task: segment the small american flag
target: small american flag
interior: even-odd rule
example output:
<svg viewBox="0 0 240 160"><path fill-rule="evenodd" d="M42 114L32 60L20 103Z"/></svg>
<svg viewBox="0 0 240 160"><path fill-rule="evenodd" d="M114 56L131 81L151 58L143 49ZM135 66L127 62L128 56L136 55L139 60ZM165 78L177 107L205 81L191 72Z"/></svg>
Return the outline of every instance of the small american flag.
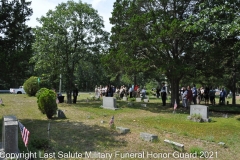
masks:
<svg viewBox="0 0 240 160"><path fill-rule="evenodd" d="M27 147L29 139L29 137L30 133L22 123L18 122L22 137L24 143L26 147Z"/></svg>
<svg viewBox="0 0 240 160"><path fill-rule="evenodd" d="M175 99L174 108L175 111L177 108L177 104Z"/></svg>
<svg viewBox="0 0 240 160"><path fill-rule="evenodd" d="M56 98L56 102L58 105L59 101L59 100L60 99Z"/></svg>
<svg viewBox="0 0 240 160"><path fill-rule="evenodd" d="M114 117L113 115L109 123L110 126L114 124Z"/></svg>
<svg viewBox="0 0 240 160"><path fill-rule="evenodd" d="M3 102L1 98L0 99L0 105L4 103Z"/></svg>

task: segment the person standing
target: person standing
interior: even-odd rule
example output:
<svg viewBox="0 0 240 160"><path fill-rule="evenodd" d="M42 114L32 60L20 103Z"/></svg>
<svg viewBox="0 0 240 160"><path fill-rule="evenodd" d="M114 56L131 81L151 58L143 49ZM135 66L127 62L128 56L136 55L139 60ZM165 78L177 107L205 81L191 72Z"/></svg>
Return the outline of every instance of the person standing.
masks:
<svg viewBox="0 0 240 160"><path fill-rule="evenodd" d="M73 91L73 103L75 103L76 104L78 93L77 83L76 85L75 83L75 87Z"/></svg>
<svg viewBox="0 0 240 160"><path fill-rule="evenodd" d="M187 106L189 109L193 98L193 94L190 86L187 86L187 104L188 104Z"/></svg>
<svg viewBox="0 0 240 160"><path fill-rule="evenodd" d="M225 90L224 89L223 87L221 91L220 90L220 95L219 104L221 104L225 105L225 98L227 95Z"/></svg>
<svg viewBox="0 0 240 160"><path fill-rule="evenodd" d="M197 104L197 90L195 85L193 85L192 91L193 97L192 96L193 100L192 98L194 104Z"/></svg>
<svg viewBox="0 0 240 160"><path fill-rule="evenodd" d="M209 96L211 105L215 105L215 91L212 86L211 88L210 86Z"/></svg>
<svg viewBox="0 0 240 160"><path fill-rule="evenodd" d="M161 92L161 96L163 105L161 106L166 106L166 89L164 81L162 84Z"/></svg>

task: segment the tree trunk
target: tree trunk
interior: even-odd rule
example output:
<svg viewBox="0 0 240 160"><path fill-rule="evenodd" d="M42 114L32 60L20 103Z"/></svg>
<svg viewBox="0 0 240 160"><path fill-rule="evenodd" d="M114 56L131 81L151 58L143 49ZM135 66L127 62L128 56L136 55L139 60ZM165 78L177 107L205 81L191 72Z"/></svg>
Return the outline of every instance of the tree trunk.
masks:
<svg viewBox="0 0 240 160"><path fill-rule="evenodd" d="M233 81L232 92L231 90L232 94L232 104L235 105L236 105L236 93L235 95L236 91L236 72L234 72L233 75Z"/></svg>
<svg viewBox="0 0 240 160"><path fill-rule="evenodd" d="M175 101L175 99L178 105L179 105L179 82L180 82L179 78L172 77L170 80L171 88L171 99L170 104L173 108Z"/></svg>
<svg viewBox="0 0 240 160"><path fill-rule="evenodd" d="M72 91L67 91L67 103L70 104L72 103Z"/></svg>

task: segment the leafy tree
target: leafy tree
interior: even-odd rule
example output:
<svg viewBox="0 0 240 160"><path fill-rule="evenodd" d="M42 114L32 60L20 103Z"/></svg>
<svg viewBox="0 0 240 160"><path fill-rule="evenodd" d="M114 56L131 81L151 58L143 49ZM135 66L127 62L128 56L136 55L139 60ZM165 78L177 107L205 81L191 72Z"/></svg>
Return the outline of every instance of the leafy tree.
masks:
<svg viewBox="0 0 240 160"><path fill-rule="evenodd" d="M0 60L1 66L0 71L1 75L0 82L0 87L5 89L11 86L12 87L22 85L26 78L30 76L30 70L31 64L29 64L29 60L32 55L32 43L34 39L30 26L29 28L25 23L29 18L32 14L32 9L30 8L31 2L25 2L25 0L18 1L14 0L5 0L0 2Z"/></svg>
<svg viewBox="0 0 240 160"><path fill-rule="evenodd" d="M42 26L37 28L34 32L36 36L36 41L34 44L34 48L36 53L31 60L37 62L34 69L40 70L46 74L51 76L62 74L64 86L67 93L67 103L72 103L71 93L74 87L74 82L76 82L75 76L76 70L80 64L80 60L83 60L90 55L104 53L108 39L108 33L101 29L104 27L102 18L98 14L96 10L95 10L89 5L80 1L77 3L73 1L69 1L66 3L62 3L57 6L55 11L49 10L47 14L39 19L38 20Z"/></svg>
<svg viewBox="0 0 240 160"><path fill-rule="evenodd" d="M120 62L128 65L123 70L128 73L133 71L138 72L151 73L151 72L155 73L155 77L164 74L170 82L171 88L171 102L173 105L176 98L178 101L179 84L184 75L194 70L194 61L200 54L194 51L192 39L197 36L194 33L185 31L185 22L189 15L190 14L194 13L195 4L190 0L158 0L154 1L148 0L144 1L138 0L130 1L132 0L119 0L115 2L113 16L110 22L113 24L111 40L111 48L114 52L110 52L110 57L116 59L118 58L119 63L116 63L118 67L123 66Z"/></svg>
<svg viewBox="0 0 240 160"><path fill-rule="evenodd" d="M223 86L227 86L233 93L232 105L236 103L235 97L236 85L237 81L236 81L238 69L240 67L239 60L240 55L239 50L240 45L239 44L239 20L240 2L231 0L227 1L223 0L220 0L216 2L210 1L205 1L199 4L199 10L198 14L191 16L186 24L189 26L186 28L198 34L197 40L194 45L199 51L205 53L205 58L204 56L205 63L202 64L202 68L205 69L203 73L221 78Z"/></svg>

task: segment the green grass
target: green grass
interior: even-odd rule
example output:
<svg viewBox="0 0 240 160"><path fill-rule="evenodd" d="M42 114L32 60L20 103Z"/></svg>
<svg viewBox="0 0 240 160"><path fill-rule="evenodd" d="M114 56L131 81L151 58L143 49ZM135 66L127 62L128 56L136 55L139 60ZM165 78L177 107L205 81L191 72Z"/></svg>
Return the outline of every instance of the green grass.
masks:
<svg viewBox="0 0 240 160"><path fill-rule="evenodd" d="M87 102L86 99L90 99L91 94L86 93L82 93L78 98L77 104L70 104L62 103L58 104L58 108L64 111L67 118L63 119L54 118L49 121L38 109L36 101L36 97L29 97L26 95L0 94L0 98L3 99L4 105L0 106L0 112L2 116L11 115L15 115L25 126L31 133L29 145L29 150L38 153L55 153L62 152L66 153L70 152L73 153L75 152L82 153L84 157L85 152L96 151L103 153L114 153L118 151L121 153L137 153L141 152L168 153L171 155L168 159L176 159L170 154L176 151L174 147L170 147L164 143L164 139L168 139L180 143L184 144L184 153L191 153L204 151L218 153L217 158L225 160L236 159L240 156L239 150L240 148L240 122L239 105L234 106L230 105L226 106L209 106L211 122L207 123L198 123L187 120L187 116L189 115L189 111L178 108L176 114L173 114L173 108L169 106L161 107L161 100L152 97L146 107L141 107L142 103L130 102L134 105L128 105L128 102L118 100L117 103L119 110L114 111L101 108L102 101L91 100ZM130 133L123 135L110 128L108 123L113 115L115 118L115 125L130 128ZM158 135L159 140L153 143L144 141L140 139L140 132L145 132ZM21 137L19 132L19 147L20 151L28 152L23 144ZM51 127L50 134L48 135L47 129L49 122ZM150 159L145 156L144 158L124 158L127 159ZM224 147L217 143L222 142L226 144ZM229 113L227 119L222 114ZM238 114L232 114L234 110ZM119 156L113 159L121 159ZM2 119L0 124L2 127ZM224 112L218 112L219 110ZM103 121L106 123L101 123Z"/></svg>

